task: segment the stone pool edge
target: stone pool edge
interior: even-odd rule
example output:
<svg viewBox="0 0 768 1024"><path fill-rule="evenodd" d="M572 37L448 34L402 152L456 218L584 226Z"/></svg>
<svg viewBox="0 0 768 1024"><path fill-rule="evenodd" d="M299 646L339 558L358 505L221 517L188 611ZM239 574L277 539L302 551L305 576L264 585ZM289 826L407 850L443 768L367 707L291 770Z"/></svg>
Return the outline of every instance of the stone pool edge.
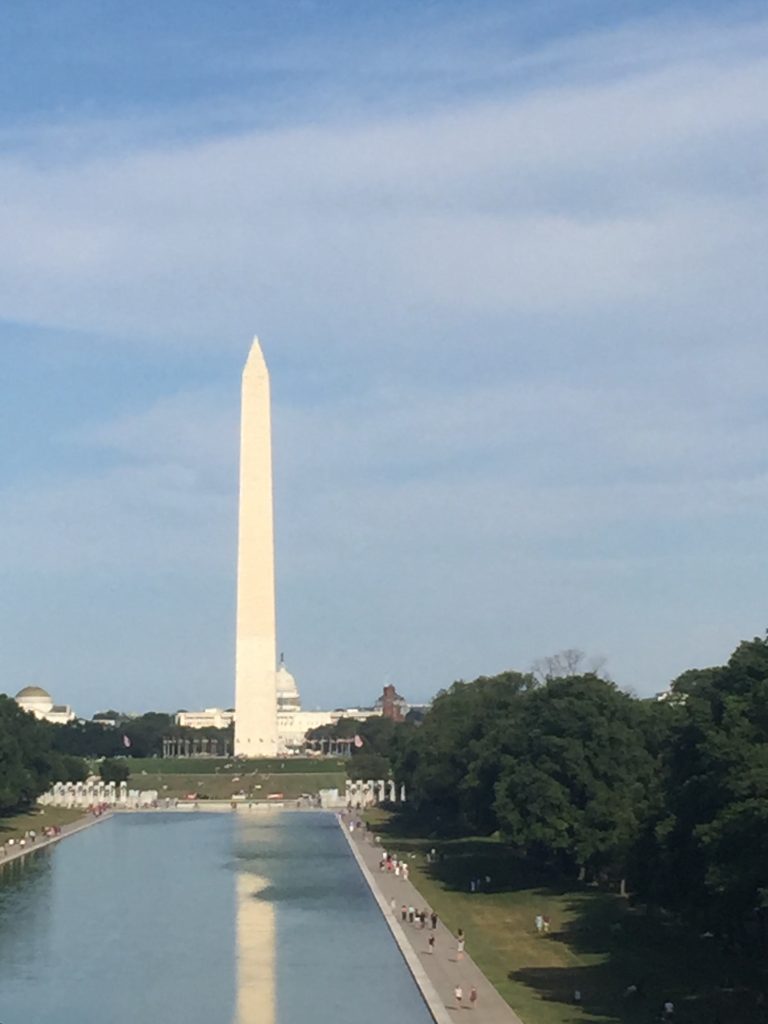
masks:
<svg viewBox="0 0 768 1024"><path fill-rule="evenodd" d="M384 918L428 1009L436 1024L451 1024L452 1019L407 938L399 922L393 916L387 903L380 891L372 874L355 845L343 822L337 815L336 820L351 852Z"/></svg>

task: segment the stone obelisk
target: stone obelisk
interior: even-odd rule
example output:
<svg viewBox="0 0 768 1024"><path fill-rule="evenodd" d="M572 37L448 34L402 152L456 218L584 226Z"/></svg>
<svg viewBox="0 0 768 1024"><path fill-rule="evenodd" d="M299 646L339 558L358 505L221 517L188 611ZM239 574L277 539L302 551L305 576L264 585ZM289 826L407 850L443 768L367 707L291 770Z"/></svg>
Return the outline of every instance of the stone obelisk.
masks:
<svg viewBox="0 0 768 1024"><path fill-rule="evenodd" d="M274 756L277 751L276 646L270 391L269 375L258 339L254 339L244 370L242 382L239 521L236 650L235 737L235 754L251 757Z"/></svg>

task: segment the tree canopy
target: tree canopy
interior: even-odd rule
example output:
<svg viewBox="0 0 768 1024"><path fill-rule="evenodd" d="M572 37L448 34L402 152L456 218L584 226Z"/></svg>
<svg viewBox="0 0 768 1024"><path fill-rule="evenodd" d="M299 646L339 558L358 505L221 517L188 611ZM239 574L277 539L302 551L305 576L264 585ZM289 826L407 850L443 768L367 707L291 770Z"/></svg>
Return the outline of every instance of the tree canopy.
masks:
<svg viewBox="0 0 768 1024"><path fill-rule="evenodd" d="M588 878L626 880L637 899L660 904L720 933L735 935L751 915L768 915L768 868L760 852L768 847L768 639L757 638L739 645L725 666L685 671L672 685L665 701L637 699L594 672L552 674L581 663L578 659L548 658L547 671L530 674L511 672L455 684L438 695L423 722L388 750L397 782L406 784L409 811L432 834L499 834L542 867Z"/></svg>
<svg viewBox="0 0 768 1024"><path fill-rule="evenodd" d="M61 755L53 749L52 734L53 727L22 710L14 699L0 694L0 816L28 807L56 781L78 781L83 779L87 772L85 764L80 759Z"/></svg>

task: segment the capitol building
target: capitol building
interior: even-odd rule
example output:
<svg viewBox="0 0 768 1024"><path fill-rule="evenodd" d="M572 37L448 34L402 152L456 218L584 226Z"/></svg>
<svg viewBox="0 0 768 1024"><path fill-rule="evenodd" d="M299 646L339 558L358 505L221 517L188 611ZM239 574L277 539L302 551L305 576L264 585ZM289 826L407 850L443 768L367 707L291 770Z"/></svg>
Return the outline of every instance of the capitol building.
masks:
<svg viewBox="0 0 768 1024"><path fill-rule="evenodd" d="M304 748L306 733L312 729L337 722L342 718L353 718L359 720L382 716L381 707L367 708L358 707L330 710L303 710L296 680L281 660L276 677L278 751L284 754L299 752ZM214 728L226 728L233 724L235 719L235 709L208 708L203 711L181 711L176 714L175 722L178 726L195 729Z"/></svg>

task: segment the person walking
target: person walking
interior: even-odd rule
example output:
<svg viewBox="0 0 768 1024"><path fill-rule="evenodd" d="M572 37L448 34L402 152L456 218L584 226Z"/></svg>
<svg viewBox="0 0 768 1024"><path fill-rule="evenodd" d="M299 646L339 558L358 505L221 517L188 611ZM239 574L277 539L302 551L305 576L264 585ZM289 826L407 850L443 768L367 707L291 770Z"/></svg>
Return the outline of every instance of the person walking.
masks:
<svg viewBox="0 0 768 1024"><path fill-rule="evenodd" d="M456 1003L457 1008L462 1009L463 991L461 985L456 985L454 992L454 996Z"/></svg>
<svg viewBox="0 0 768 1024"><path fill-rule="evenodd" d="M431 925L431 929L434 931L437 927L438 917L437 913L433 910L430 916Z"/></svg>
<svg viewBox="0 0 768 1024"><path fill-rule="evenodd" d="M428 941L428 954L434 954L435 944L435 938L434 934L430 934Z"/></svg>
<svg viewBox="0 0 768 1024"><path fill-rule="evenodd" d="M463 937L459 937L457 941L457 961L463 960L464 953L465 941Z"/></svg>
<svg viewBox="0 0 768 1024"><path fill-rule="evenodd" d="M470 989L469 996L470 1008L474 1011L478 997L477 988L473 985Z"/></svg>

